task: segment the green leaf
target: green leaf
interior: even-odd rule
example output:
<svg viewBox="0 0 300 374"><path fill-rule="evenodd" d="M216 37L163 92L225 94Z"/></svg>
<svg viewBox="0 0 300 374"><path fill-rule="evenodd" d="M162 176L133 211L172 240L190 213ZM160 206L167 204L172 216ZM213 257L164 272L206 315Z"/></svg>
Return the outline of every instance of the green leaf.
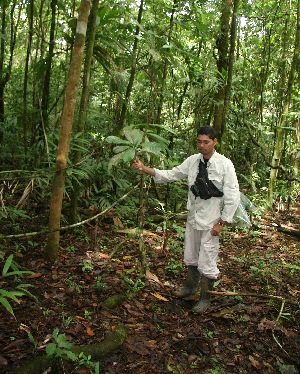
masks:
<svg viewBox="0 0 300 374"><path fill-rule="evenodd" d="M161 144L154 142L144 142L146 143L142 143L142 152L147 152L152 153L156 155L160 155L161 154L162 146Z"/></svg>
<svg viewBox="0 0 300 374"><path fill-rule="evenodd" d="M108 136L106 139L107 142L111 144L130 144L129 142L116 136Z"/></svg>
<svg viewBox="0 0 300 374"><path fill-rule="evenodd" d="M147 132L149 133L147 134L149 138L152 138L158 142L162 143L168 146L170 142L170 141L163 137L161 137L161 136L151 132Z"/></svg>
<svg viewBox="0 0 300 374"><path fill-rule="evenodd" d="M7 299L0 297L0 302L5 308L8 312L14 316L14 314L13 309L11 305L7 300Z"/></svg>
<svg viewBox="0 0 300 374"><path fill-rule="evenodd" d="M134 160L135 156L135 150L133 149L128 149L128 150L124 152L123 159L124 162L128 162Z"/></svg>
<svg viewBox="0 0 300 374"><path fill-rule="evenodd" d="M65 334L59 334L56 340L59 347L63 347L65 348L69 347L69 343L66 342L66 338Z"/></svg>
<svg viewBox="0 0 300 374"><path fill-rule="evenodd" d="M57 350L57 345L54 343L50 343L46 345L46 352L47 356L51 356L55 355L55 354Z"/></svg>
<svg viewBox="0 0 300 374"><path fill-rule="evenodd" d="M7 273L4 275L2 276L5 277L16 275L18 276L26 274L32 274L34 273L30 271L26 271L16 270L17 271L12 271Z"/></svg>
<svg viewBox="0 0 300 374"><path fill-rule="evenodd" d="M59 329L57 328L56 327L53 331L52 335L55 340L57 340L59 332Z"/></svg>
<svg viewBox="0 0 300 374"><path fill-rule="evenodd" d="M120 152L122 153L117 154L110 159L108 166L108 170L110 171L112 167L116 165L122 160L124 152Z"/></svg>
<svg viewBox="0 0 300 374"><path fill-rule="evenodd" d="M141 130L137 129L133 129L132 127L128 126L126 127L124 127L123 131L124 135L128 141L132 144L138 145L139 144L143 141L144 134Z"/></svg>
<svg viewBox="0 0 300 374"><path fill-rule="evenodd" d="M39 301L37 297L29 291L26 289L29 287L34 287L33 285L27 284L21 284L17 286L16 289L21 290L23 292L24 296L28 296L33 298L35 301L36 302L38 303Z"/></svg>
<svg viewBox="0 0 300 374"><path fill-rule="evenodd" d="M18 300L17 296L24 296L24 293L20 291L9 291L2 289L0 289L0 295L1 295L6 298L10 298L15 301L18 302L19 302L19 298Z"/></svg>
<svg viewBox="0 0 300 374"><path fill-rule="evenodd" d="M66 354L69 359L74 362L75 361L78 359L76 354L70 351L66 351Z"/></svg>
<svg viewBox="0 0 300 374"><path fill-rule="evenodd" d="M7 259L4 265L2 272L2 276L5 277L7 273L7 272L11 265L13 260L13 254L11 254Z"/></svg>
<svg viewBox="0 0 300 374"><path fill-rule="evenodd" d="M113 151L117 154L125 151L129 149L129 146L127 145L123 145L121 146L122 145L114 147Z"/></svg>

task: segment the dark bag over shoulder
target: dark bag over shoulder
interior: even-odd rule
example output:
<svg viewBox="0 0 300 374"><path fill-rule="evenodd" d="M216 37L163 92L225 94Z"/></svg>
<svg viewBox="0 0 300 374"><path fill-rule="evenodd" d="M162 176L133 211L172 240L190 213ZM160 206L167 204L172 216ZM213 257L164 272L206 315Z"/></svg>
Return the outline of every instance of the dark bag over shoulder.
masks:
<svg viewBox="0 0 300 374"><path fill-rule="evenodd" d="M191 186L191 190L195 196L195 198L198 197L205 200L209 199L212 197L221 197L223 196L223 192L222 192L214 185L212 181L209 180L208 175L207 169L204 163L200 159L199 166L199 171L195 181L194 185Z"/></svg>

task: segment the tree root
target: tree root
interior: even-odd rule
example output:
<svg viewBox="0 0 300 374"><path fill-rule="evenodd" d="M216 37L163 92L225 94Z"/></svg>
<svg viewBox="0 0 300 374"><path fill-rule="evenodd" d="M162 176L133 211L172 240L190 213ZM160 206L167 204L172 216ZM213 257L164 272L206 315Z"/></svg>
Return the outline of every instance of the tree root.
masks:
<svg viewBox="0 0 300 374"><path fill-rule="evenodd" d="M85 356L91 356L91 361L97 361L102 358L108 356L115 351L122 345L125 340L127 336L127 332L124 326L121 324L101 342L89 345L75 346L71 347L70 351L76 354L83 352ZM50 367L58 365L59 358L46 356L41 356L32 360L28 363L23 366L12 371L11 374L42 374Z"/></svg>

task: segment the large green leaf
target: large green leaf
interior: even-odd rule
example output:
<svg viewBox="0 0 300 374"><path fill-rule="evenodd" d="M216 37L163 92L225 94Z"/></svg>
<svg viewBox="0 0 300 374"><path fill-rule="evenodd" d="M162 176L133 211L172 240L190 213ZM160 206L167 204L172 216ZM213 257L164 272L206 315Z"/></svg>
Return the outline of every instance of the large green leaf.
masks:
<svg viewBox="0 0 300 374"><path fill-rule="evenodd" d="M129 149L131 147L127 145L122 145L114 147L113 151L117 154L125 151Z"/></svg>
<svg viewBox="0 0 300 374"><path fill-rule="evenodd" d="M149 138L152 138L158 142L165 144L167 146L169 145L170 141L163 137L161 137L161 136L151 132L147 132L149 133L147 134Z"/></svg>
<svg viewBox="0 0 300 374"><path fill-rule="evenodd" d="M124 152L123 157L123 161L126 162L132 161L135 157L135 150L133 149L128 149L128 150Z"/></svg>
<svg viewBox="0 0 300 374"><path fill-rule="evenodd" d="M127 141L116 136L108 136L106 139L107 142L111 144L129 144L131 143Z"/></svg>
<svg viewBox="0 0 300 374"><path fill-rule="evenodd" d="M139 145L143 140L144 134L141 130L132 128L133 127L128 126L126 127L124 127L123 131L124 135L128 141L132 144Z"/></svg>
<svg viewBox="0 0 300 374"><path fill-rule="evenodd" d="M148 152L156 155L160 155L163 148L162 145L156 142L146 142L141 144L142 147L141 152Z"/></svg>

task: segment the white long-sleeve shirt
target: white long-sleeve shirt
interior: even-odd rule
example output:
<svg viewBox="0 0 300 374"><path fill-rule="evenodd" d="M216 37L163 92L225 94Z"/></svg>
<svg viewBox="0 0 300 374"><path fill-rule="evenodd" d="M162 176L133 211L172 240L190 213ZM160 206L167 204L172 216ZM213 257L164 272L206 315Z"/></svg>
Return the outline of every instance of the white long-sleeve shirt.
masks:
<svg viewBox="0 0 300 374"><path fill-rule="evenodd" d="M170 170L160 170L155 168L155 174L153 178L156 183L164 183L181 180L187 177L188 188L189 188L187 204L188 214L187 221L197 230L206 230L211 229L220 218L224 221L230 223L239 204L240 198L239 186L235 170L233 163L229 159L215 151L207 164L208 177L219 190L223 192L223 197L213 197L207 200L202 199L199 197L196 198L190 189L194 183L198 173L200 160L204 161L202 154L196 154L189 157L180 165Z"/></svg>

